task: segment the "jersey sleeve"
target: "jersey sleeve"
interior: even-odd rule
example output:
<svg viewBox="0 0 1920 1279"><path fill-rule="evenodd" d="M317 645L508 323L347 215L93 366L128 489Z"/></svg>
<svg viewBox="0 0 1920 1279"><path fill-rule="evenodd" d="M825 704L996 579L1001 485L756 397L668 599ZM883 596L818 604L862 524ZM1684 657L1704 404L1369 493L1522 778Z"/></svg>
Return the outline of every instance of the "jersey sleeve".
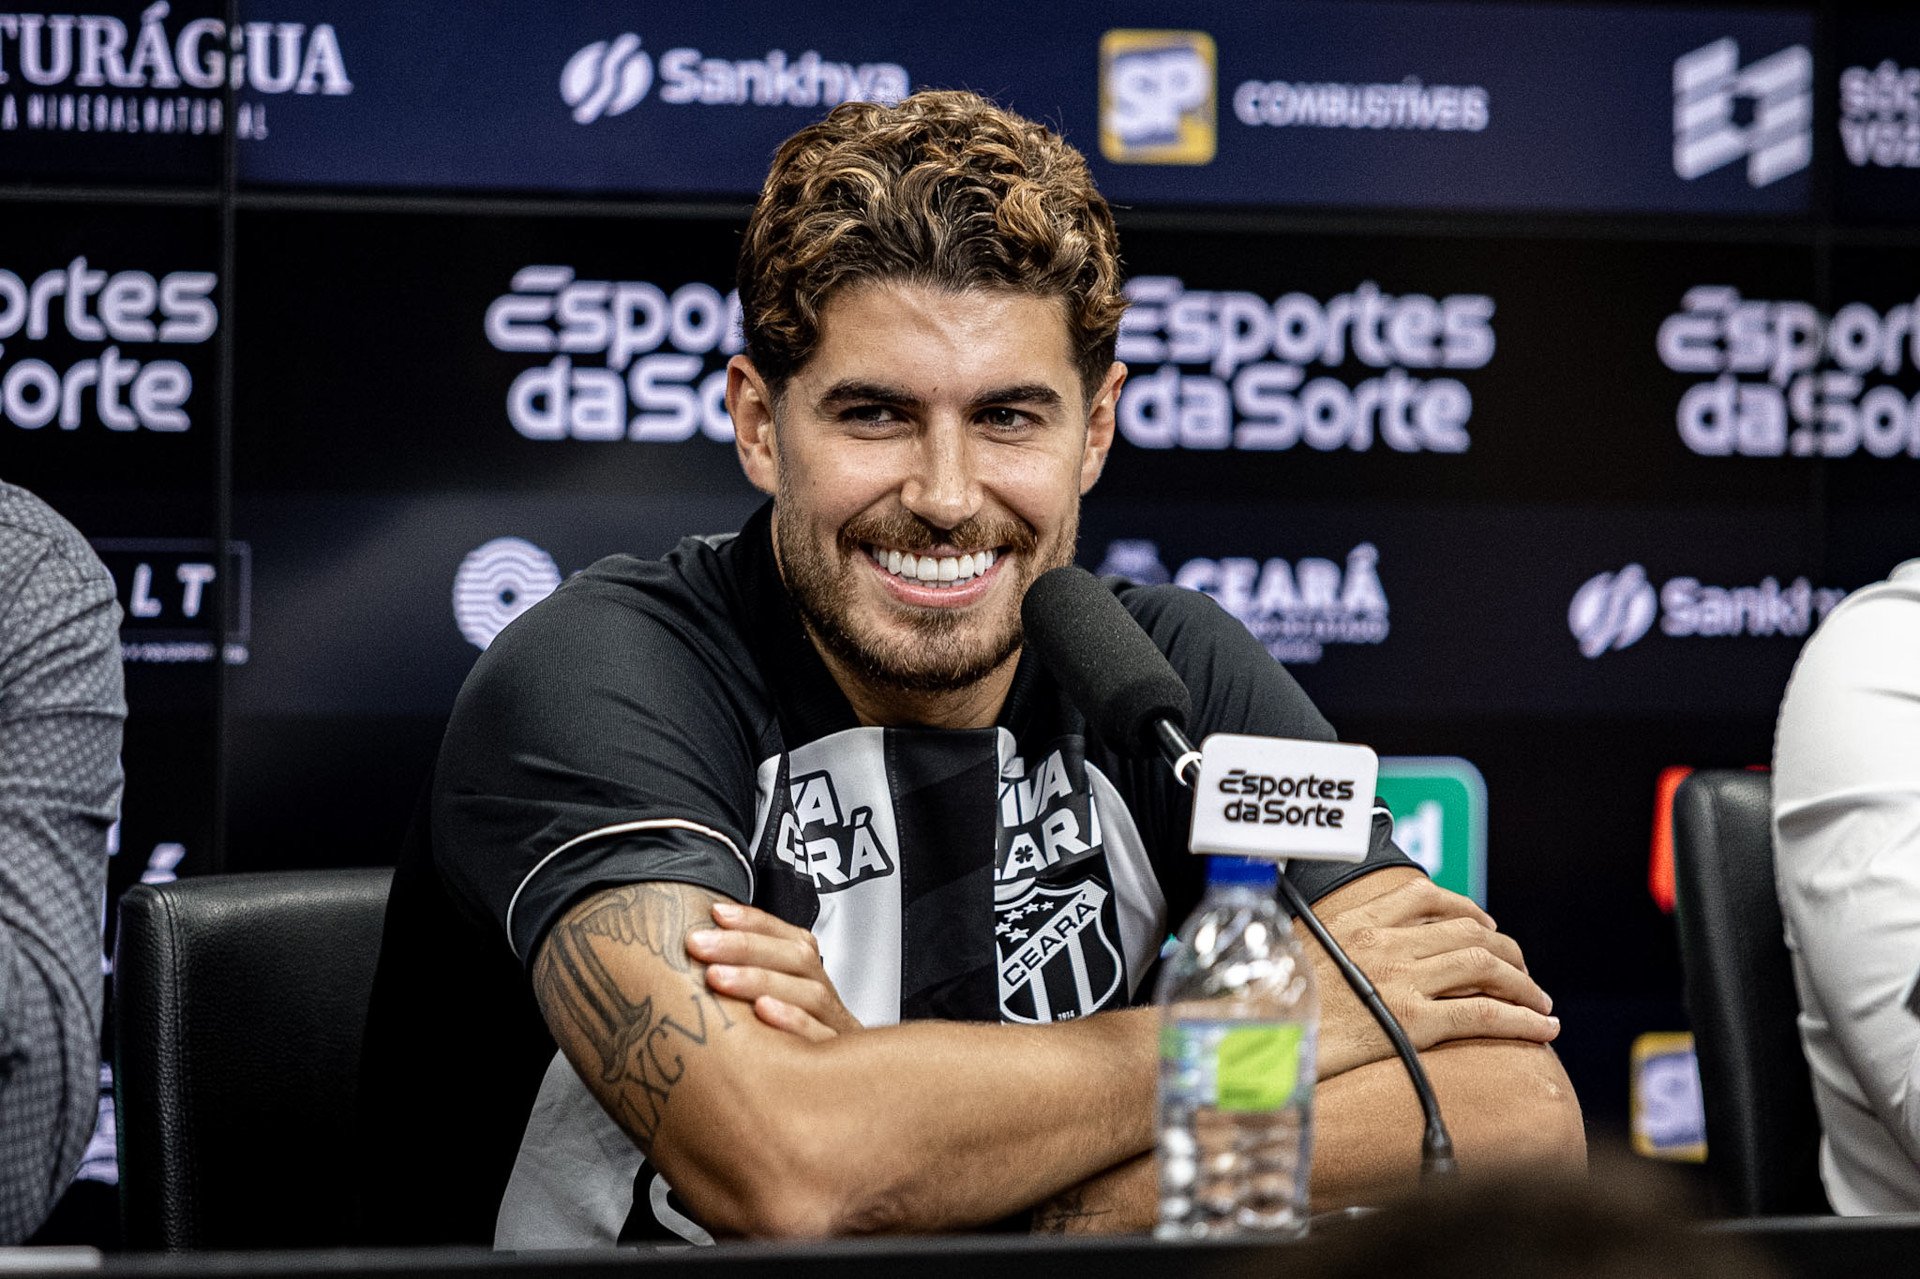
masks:
<svg viewBox="0 0 1920 1279"><path fill-rule="evenodd" d="M592 890L656 879L694 884L739 901L750 900L755 731L741 691L754 677L701 632L700 619L685 608L641 608L627 591L576 579L508 626L482 655L456 701L435 772L432 820L434 862L458 900L499 927L522 964L529 964L549 925L573 903Z"/></svg>
<svg viewBox="0 0 1920 1279"><path fill-rule="evenodd" d="M1123 591L1122 600L1169 659L1186 684L1194 704L1190 734L1197 743L1210 733L1223 732L1326 741L1337 740L1334 729L1291 675L1237 620L1201 592L1173 586L1136 587ZM1314 902L1346 883L1386 866L1417 865L1392 843L1392 820L1384 810L1375 808L1369 851L1361 862L1292 861L1286 871L1306 899Z"/></svg>

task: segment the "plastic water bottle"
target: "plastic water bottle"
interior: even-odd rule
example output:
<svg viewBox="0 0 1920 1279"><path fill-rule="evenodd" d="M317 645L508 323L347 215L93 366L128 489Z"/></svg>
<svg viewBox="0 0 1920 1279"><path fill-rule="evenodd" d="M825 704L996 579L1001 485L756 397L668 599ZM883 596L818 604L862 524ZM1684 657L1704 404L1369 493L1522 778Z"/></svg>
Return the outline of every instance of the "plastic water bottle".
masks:
<svg viewBox="0 0 1920 1279"><path fill-rule="evenodd" d="M1158 1237L1182 1239L1254 1234L1293 1236L1306 1230L1318 1002L1312 968L1294 937L1290 921L1274 900L1277 867L1270 862L1218 857L1210 859L1207 893L1164 964L1155 997L1161 1010L1158 1155L1160 1194Z"/></svg>

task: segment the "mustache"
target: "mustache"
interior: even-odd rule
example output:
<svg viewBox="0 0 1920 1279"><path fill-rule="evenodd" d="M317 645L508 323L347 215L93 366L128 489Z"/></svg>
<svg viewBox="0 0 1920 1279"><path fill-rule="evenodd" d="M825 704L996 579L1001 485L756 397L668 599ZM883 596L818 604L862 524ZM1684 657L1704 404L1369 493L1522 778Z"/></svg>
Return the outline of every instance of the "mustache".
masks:
<svg viewBox="0 0 1920 1279"><path fill-rule="evenodd" d="M1016 553L1031 552L1037 544L1037 536L1030 526L1018 520L970 518L950 528L942 529L907 511L859 516L844 525L839 538L847 549L854 550L868 544L917 553L943 544L962 554L1006 547Z"/></svg>

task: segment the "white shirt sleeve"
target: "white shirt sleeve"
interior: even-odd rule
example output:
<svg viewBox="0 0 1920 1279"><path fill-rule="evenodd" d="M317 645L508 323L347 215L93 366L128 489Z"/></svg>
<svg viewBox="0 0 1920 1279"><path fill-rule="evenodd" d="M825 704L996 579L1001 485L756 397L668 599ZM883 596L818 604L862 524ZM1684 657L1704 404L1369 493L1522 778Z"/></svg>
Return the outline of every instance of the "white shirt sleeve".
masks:
<svg viewBox="0 0 1920 1279"><path fill-rule="evenodd" d="M1774 829L1777 882L1802 1003L1801 1025L1827 1140L1822 1160L1830 1195L1842 1213L1920 1206L1920 1020L1905 1006L1920 974L1920 561L1909 561L1884 582L1857 593L1838 607L1809 642L1795 670L1781 710L1775 746Z"/></svg>

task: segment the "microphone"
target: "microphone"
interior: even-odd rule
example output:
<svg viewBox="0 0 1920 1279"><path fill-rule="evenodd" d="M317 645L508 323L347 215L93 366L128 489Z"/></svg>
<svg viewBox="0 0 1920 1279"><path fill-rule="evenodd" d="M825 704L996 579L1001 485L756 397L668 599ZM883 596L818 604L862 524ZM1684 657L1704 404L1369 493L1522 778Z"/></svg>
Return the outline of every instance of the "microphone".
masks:
<svg viewBox="0 0 1920 1279"><path fill-rule="evenodd" d="M1199 777L1201 756L1184 732L1192 708L1189 693L1169 662L1116 596L1087 571L1071 565L1049 570L1032 584L1021 606L1025 638L1095 732L1130 754L1160 754L1185 786L1194 787ZM1407 1071L1424 1113L1422 1176L1438 1178L1457 1173L1452 1143L1431 1084L1415 1049L1374 986L1323 925L1284 872L1277 879L1280 894L1339 969L1347 983L1383 1030Z"/></svg>
<svg viewBox="0 0 1920 1279"><path fill-rule="evenodd" d="M1110 590L1084 570L1067 565L1042 574L1027 591L1021 610L1025 639L1074 704L1082 711L1094 732L1129 754L1165 755L1178 778L1191 787L1197 778L1200 755L1183 731L1191 712L1190 696L1179 676Z"/></svg>

